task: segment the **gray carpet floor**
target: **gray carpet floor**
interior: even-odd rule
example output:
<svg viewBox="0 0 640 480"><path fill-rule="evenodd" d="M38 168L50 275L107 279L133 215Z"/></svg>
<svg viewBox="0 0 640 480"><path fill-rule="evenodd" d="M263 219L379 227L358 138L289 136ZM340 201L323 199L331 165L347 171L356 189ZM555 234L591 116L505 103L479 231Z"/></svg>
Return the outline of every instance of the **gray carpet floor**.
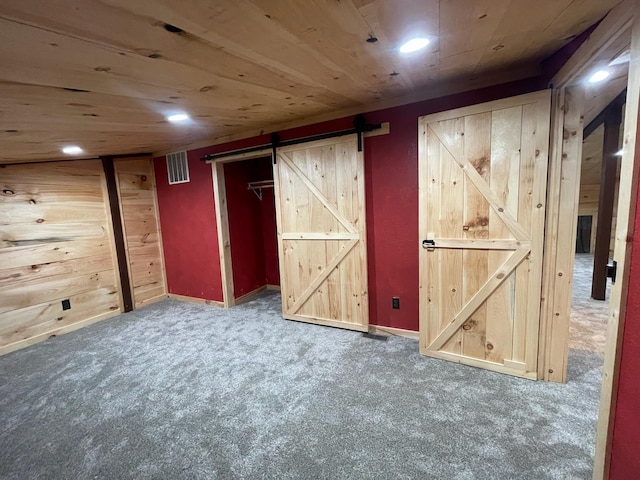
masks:
<svg viewBox="0 0 640 480"><path fill-rule="evenodd" d="M270 292L232 310L167 300L8 355L0 357L0 478L9 479L417 479L589 479L591 474L602 355L584 350L571 350L570 381L564 385L526 380L419 356L416 341L393 336L385 341L366 338L359 333L281 320L279 294Z"/></svg>
<svg viewBox="0 0 640 480"><path fill-rule="evenodd" d="M609 279L606 290L606 301L593 300L590 296L591 292L593 265L593 254L577 254L575 260L572 295L572 308L570 328L569 344L572 349L595 352L604 357L606 338L606 327L609 316L609 302L611 286Z"/></svg>

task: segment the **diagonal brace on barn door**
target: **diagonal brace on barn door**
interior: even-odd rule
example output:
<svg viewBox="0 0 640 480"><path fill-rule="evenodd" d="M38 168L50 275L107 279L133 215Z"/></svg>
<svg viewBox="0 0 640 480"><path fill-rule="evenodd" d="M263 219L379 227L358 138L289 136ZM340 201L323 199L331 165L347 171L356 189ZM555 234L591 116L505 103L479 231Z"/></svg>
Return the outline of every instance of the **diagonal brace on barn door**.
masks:
<svg viewBox="0 0 640 480"><path fill-rule="evenodd" d="M447 151L473 184L488 202L517 240L528 240L529 236L519 223L506 210L499 198L464 155L458 146L451 142L438 123L432 123L427 126L440 141Z"/></svg>
<svg viewBox="0 0 640 480"><path fill-rule="evenodd" d="M305 185L313 194L331 213L345 228L350 233L358 233L352 222L347 219L329 200L316 186L293 161L286 153L279 152L278 154L283 162L298 176Z"/></svg>
<svg viewBox="0 0 640 480"><path fill-rule="evenodd" d="M296 300L287 313L292 315L296 314L316 290L327 278L331 273L351 251L355 245L359 243L359 239L352 239L343 246L341 250L316 277L310 284L300 297Z"/></svg>
<svg viewBox="0 0 640 480"><path fill-rule="evenodd" d="M465 305L462 309L440 333L427 348L430 350L438 350L443 347L448 340L458 331L467 320L509 276L521 263L530 252L530 248L521 248L514 252Z"/></svg>

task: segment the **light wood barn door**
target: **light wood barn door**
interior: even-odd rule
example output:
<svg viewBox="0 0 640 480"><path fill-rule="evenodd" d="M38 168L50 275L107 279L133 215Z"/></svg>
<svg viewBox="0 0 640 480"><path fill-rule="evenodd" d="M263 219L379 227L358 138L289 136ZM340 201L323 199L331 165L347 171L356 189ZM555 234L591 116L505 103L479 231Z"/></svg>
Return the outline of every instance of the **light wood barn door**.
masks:
<svg viewBox="0 0 640 480"><path fill-rule="evenodd" d="M550 116L550 91L544 91L423 117L419 119L420 249L420 350L422 354L523 377L537 378L537 361Z"/></svg>
<svg viewBox="0 0 640 480"><path fill-rule="evenodd" d="M368 315L364 175L363 153L357 151L357 137L353 135L280 148L277 151L274 174L283 314L283 318L361 331L368 330Z"/></svg>

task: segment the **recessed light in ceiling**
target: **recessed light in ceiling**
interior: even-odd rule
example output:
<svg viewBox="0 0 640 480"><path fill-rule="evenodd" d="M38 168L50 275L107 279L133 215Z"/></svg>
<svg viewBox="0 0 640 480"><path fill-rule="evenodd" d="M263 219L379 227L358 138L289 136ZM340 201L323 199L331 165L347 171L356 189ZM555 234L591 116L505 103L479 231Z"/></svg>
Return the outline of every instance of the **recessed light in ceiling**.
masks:
<svg viewBox="0 0 640 480"><path fill-rule="evenodd" d="M412 53L422 49L426 47L431 41L427 38L422 37L418 37L410 40L405 43L400 47L399 51L402 53Z"/></svg>
<svg viewBox="0 0 640 480"><path fill-rule="evenodd" d="M606 70L599 70L594 73L588 78L588 82L591 83L597 83L601 82L605 80L610 76L610 72Z"/></svg>
<svg viewBox="0 0 640 480"><path fill-rule="evenodd" d="M190 118L188 114L182 113L175 113L177 114L172 114L167 116L166 118L169 122L176 123L181 123L186 121Z"/></svg>
<svg viewBox="0 0 640 480"><path fill-rule="evenodd" d="M79 155L83 153L84 153L84 151L81 147L73 145L69 145L71 146L66 146L62 148L62 152L65 154L70 155Z"/></svg>
<svg viewBox="0 0 640 480"><path fill-rule="evenodd" d="M630 61L630 50L626 50L612 60L608 65L611 66L619 65L627 63L631 62Z"/></svg>

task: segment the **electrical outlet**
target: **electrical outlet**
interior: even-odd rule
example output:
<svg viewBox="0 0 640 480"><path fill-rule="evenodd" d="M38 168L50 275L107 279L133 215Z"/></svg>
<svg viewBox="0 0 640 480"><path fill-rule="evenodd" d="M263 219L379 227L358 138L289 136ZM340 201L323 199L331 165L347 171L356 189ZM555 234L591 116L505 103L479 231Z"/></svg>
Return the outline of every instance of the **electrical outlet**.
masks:
<svg viewBox="0 0 640 480"><path fill-rule="evenodd" d="M66 300L62 300L62 310L68 310L71 308L70 301L69 299L64 299Z"/></svg>
<svg viewBox="0 0 640 480"><path fill-rule="evenodd" d="M400 307L400 301L399 297L392 297L392 308L395 309L399 309Z"/></svg>

